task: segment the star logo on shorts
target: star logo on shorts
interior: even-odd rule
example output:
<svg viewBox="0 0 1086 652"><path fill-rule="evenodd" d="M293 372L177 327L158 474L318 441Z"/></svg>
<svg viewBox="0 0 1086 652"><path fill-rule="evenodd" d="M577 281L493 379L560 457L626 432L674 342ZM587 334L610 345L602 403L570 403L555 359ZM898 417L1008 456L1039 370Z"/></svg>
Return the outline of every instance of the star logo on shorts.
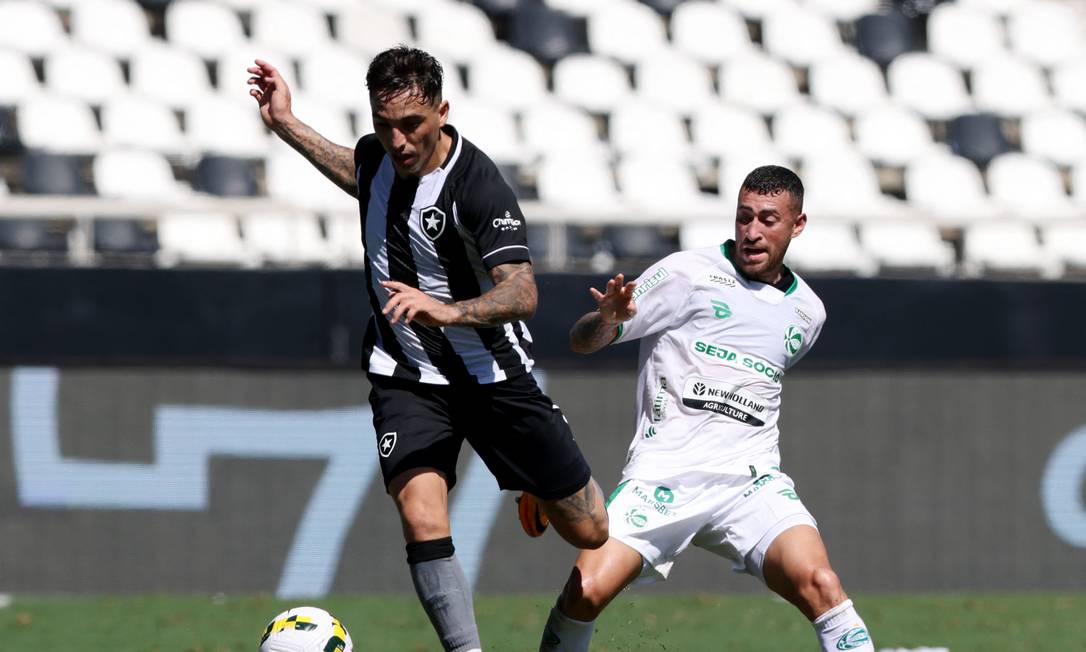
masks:
<svg viewBox="0 0 1086 652"><path fill-rule="evenodd" d="M446 214L435 206L431 206L422 209L420 212L420 221L423 232L430 240L436 240L443 233L446 222Z"/></svg>
<svg viewBox="0 0 1086 652"><path fill-rule="evenodd" d="M378 446L381 457L388 458L391 454L396 444L397 438L397 432L388 432L381 436Z"/></svg>

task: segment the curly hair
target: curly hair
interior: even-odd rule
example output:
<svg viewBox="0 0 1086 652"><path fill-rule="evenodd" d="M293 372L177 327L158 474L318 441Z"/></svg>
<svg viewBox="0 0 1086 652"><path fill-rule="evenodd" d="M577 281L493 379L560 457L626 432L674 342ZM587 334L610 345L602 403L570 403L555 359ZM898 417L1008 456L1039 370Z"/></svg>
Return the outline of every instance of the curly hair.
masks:
<svg viewBox="0 0 1086 652"><path fill-rule="evenodd" d="M406 91L425 103L433 105L442 102L443 70L441 64L430 54L422 50L403 45L399 45L379 53L371 62L366 75L366 86L377 99L384 101Z"/></svg>
<svg viewBox="0 0 1086 652"><path fill-rule="evenodd" d="M784 192L789 192L794 200L798 212L802 212L804 188L800 178L792 171L785 167L774 165L767 165L756 168L747 175L741 186L741 190L754 192L760 195L774 195Z"/></svg>

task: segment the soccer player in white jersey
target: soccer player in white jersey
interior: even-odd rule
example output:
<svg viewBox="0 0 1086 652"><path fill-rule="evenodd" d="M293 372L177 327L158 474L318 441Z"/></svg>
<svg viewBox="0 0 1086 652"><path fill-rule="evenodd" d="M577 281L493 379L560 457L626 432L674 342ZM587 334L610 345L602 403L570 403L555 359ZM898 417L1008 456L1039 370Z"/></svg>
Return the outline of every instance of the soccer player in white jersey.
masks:
<svg viewBox="0 0 1086 652"><path fill-rule="evenodd" d="M822 650L875 650L868 631L831 567L815 521L799 499L790 477L781 470L777 430L783 374L814 345L825 319L824 306L809 286L782 263L789 243L803 231L807 219L802 210L803 186L796 174L776 165L752 170L740 188L733 239L721 245L675 253L651 267L635 282L625 282L621 273L609 281L604 292L591 288L599 310L584 315L571 329L571 347L582 354L597 351L609 343L640 339L636 429L621 480L609 499L610 540L600 549L582 551L543 631L540 651L588 651L596 617L620 591L635 581L665 580L676 557L692 544L731 561L734 570L751 574L798 608L812 623Z"/></svg>

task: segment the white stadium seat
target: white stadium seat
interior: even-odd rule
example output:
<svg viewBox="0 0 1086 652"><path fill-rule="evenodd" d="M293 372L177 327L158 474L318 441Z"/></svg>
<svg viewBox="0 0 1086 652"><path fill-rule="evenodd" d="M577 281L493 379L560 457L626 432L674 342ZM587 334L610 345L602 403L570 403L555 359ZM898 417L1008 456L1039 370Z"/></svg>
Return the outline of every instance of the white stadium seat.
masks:
<svg viewBox="0 0 1086 652"><path fill-rule="evenodd" d="M772 11L783 8L792 8L796 6L795 0L719 0L724 4L732 7L743 15L749 18L758 20L762 19Z"/></svg>
<svg viewBox="0 0 1086 652"><path fill-rule="evenodd" d="M328 264L333 262L336 257L332 246L324 239L316 216L306 213L289 214L277 213L257 213L244 215L241 222L245 244L266 262L281 264Z"/></svg>
<svg viewBox="0 0 1086 652"><path fill-rule="evenodd" d="M873 61L850 50L840 50L837 54L815 61L811 66L809 72L809 81L812 98L818 103L851 116L887 102L888 98L885 81L881 71Z"/></svg>
<svg viewBox="0 0 1086 652"><path fill-rule="evenodd" d="M421 47L440 52L459 64L481 56L497 45L492 25L486 15L478 8L469 3L437 3L416 15L416 31Z"/></svg>
<svg viewBox="0 0 1086 652"><path fill-rule="evenodd" d="M189 105L212 92L208 71L203 61L195 55L183 50L171 48L164 45L147 46L132 58L130 70L132 90L177 108L185 107Z"/></svg>
<svg viewBox="0 0 1086 652"><path fill-rule="evenodd" d="M857 116L854 126L857 146L864 155L873 160L888 166L903 166L914 159L927 153L934 147L934 141L928 125L916 112L899 105L887 104L866 111Z"/></svg>
<svg viewBox="0 0 1086 652"><path fill-rule="evenodd" d="M165 29L169 42L176 46L190 51L207 60L213 60L243 45L246 40L240 16L234 11L218 2L211 0L176 0L167 5L165 16Z"/></svg>
<svg viewBox="0 0 1086 652"><path fill-rule="evenodd" d="M334 104L322 101L307 94L299 94L292 97L292 108L297 117L324 137L333 142L353 149L358 137L352 129L349 114L343 109ZM271 139L275 150L295 152L292 148L276 136ZM246 107L256 114L255 102L252 107Z"/></svg>
<svg viewBox="0 0 1086 652"><path fill-rule="evenodd" d="M587 16L598 10L602 7L613 4L622 4L629 0L544 0L544 4L554 9L557 9L576 16Z"/></svg>
<svg viewBox="0 0 1086 652"><path fill-rule="evenodd" d="M803 164L802 173L805 189L805 211L814 218L829 217L862 220L903 216L907 213L902 202L882 194L876 172L870 161L854 151L830 149L807 158Z"/></svg>
<svg viewBox="0 0 1086 652"><path fill-rule="evenodd" d="M533 153L543 153L584 151L590 154L600 154L604 149L593 119L583 111L557 103L547 102L528 109L522 116L522 131L527 149Z"/></svg>
<svg viewBox="0 0 1086 652"><path fill-rule="evenodd" d="M651 154L640 154L623 158L617 166L616 172L621 193L629 204L654 214L662 214L674 218L683 218L695 213L708 212L710 206L716 203L716 196L700 193L693 169L683 159Z"/></svg>
<svg viewBox="0 0 1086 652"><path fill-rule="evenodd" d="M594 53L613 57L626 63L634 63L660 54L668 48L664 20L647 6L632 2L605 4L588 16L588 39L589 49Z"/></svg>
<svg viewBox="0 0 1086 652"><path fill-rule="evenodd" d="M0 3L0 43L4 48L36 57L42 57L64 46L67 40L59 15L49 7L34 0L6 0Z"/></svg>
<svg viewBox="0 0 1086 652"><path fill-rule="evenodd" d="M575 54L561 59L554 66L552 72L554 92L558 99L594 113L607 113L623 102L627 101L632 94L632 89L629 77L625 69L611 58L588 54Z"/></svg>
<svg viewBox="0 0 1086 652"><path fill-rule="evenodd" d="M45 85L47 90L56 95L68 97L94 104L100 104L107 99L124 92L126 88L120 63L110 56L90 49L73 47L68 47L50 53L45 60Z"/></svg>
<svg viewBox="0 0 1086 652"><path fill-rule="evenodd" d="M747 26L744 20L736 11L719 3L708 0L694 0L681 3L671 15L671 30L673 47L683 53L708 64L717 64L752 50L752 46Z"/></svg>
<svg viewBox="0 0 1086 652"><path fill-rule="evenodd" d="M980 8L967 6L957 3L938 4L929 15L927 29L929 50L934 54L964 69L971 69L989 59L1000 55L1005 52L1003 27L996 15Z"/></svg>
<svg viewBox="0 0 1086 652"><path fill-rule="evenodd" d="M831 110L809 103L804 102L791 105L780 109L772 119L772 128L775 145L786 155L800 159L829 150L837 150L851 146L848 126L842 117Z"/></svg>
<svg viewBox="0 0 1086 652"><path fill-rule="evenodd" d="M368 63L347 48L336 46L323 46L308 53L301 58L299 66L300 72L299 86L311 98L342 108L368 107L368 95L365 85L365 76Z"/></svg>
<svg viewBox="0 0 1086 652"><path fill-rule="evenodd" d="M306 53L330 44L332 39L324 15L314 7L282 0L265 0L254 5L252 16L252 38L254 42L265 45L294 57L301 57Z"/></svg>
<svg viewBox="0 0 1086 652"><path fill-rule="evenodd" d="M147 149L167 155L178 156L187 153L189 149L176 116L168 107L150 98L129 94L125 94L108 100L103 106L101 112L102 130L106 143L112 147L135 148Z"/></svg>
<svg viewBox="0 0 1086 652"><path fill-rule="evenodd" d="M237 157L261 157L269 150L269 138L255 105L248 107L230 98L219 96L205 96L194 102L187 112L186 129L190 143L194 151L203 154L218 154Z"/></svg>
<svg viewBox="0 0 1086 652"><path fill-rule="evenodd" d="M223 213L167 213L158 219L158 234L160 249L156 257L159 264L167 267L187 263L218 265L236 265L255 266L260 260L242 241L236 219L231 215Z"/></svg>
<svg viewBox="0 0 1086 652"><path fill-rule="evenodd" d="M581 152L561 152L545 156L540 163L536 178L539 199L547 205L558 209L575 213L571 218L596 223L602 215L625 215L615 185L615 181L606 159L599 155L586 155Z"/></svg>
<svg viewBox="0 0 1086 652"><path fill-rule="evenodd" d="M973 273L986 272L997 272L1018 274L1029 273L1051 276L1059 271L1059 262L1046 256L1039 243L1033 226L1020 222L997 221L992 223L975 224L966 228L963 234L963 260L967 270Z"/></svg>
<svg viewBox="0 0 1086 652"><path fill-rule="evenodd" d="M896 100L917 111L926 118L937 120L946 120L971 111L972 103L966 88L964 79L959 71L940 59L925 53L910 52L897 57L888 65L887 76L889 89Z"/></svg>
<svg viewBox="0 0 1086 652"><path fill-rule="evenodd" d="M633 153L665 153L678 156L689 156L691 148L681 117L673 111L665 107L645 102L629 102L619 107L611 114L609 126L610 143L615 152L621 155Z"/></svg>
<svg viewBox="0 0 1086 652"><path fill-rule="evenodd" d="M38 149L57 153L78 154L93 154L101 148L102 140L91 108L83 102L48 96L38 96L20 102L17 108L18 129L21 142L29 149Z"/></svg>
<svg viewBox="0 0 1086 652"><path fill-rule="evenodd" d="M806 4L812 8L823 13L841 22L852 22L864 15L878 12L880 4L879 0L807 0Z"/></svg>
<svg viewBox="0 0 1086 652"><path fill-rule="evenodd" d="M144 150L130 149L105 150L94 158L93 169L95 183L98 194L104 197L149 200L167 200L179 197L183 194L183 190L174 177L168 161L160 154Z"/></svg>
<svg viewBox="0 0 1086 652"><path fill-rule="evenodd" d="M785 106L799 100L799 92L795 76L791 68L782 62L761 54L752 54L733 59L721 67L719 75L719 87L722 98L729 102L751 108L765 115L771 114Z"/></svg>
<svg viewBox="0 0 1086 652"><path fill-rule="evenodd" d="M151 42L151 38L148 20L141 7L132 0L80 0L72 5L70 21L73 40L90 47L118 57L130 57Z"/></svg>
<svg viewBox="0 0 1086 652"><path fill-rule="evenodd" d="M1073 112L1056 109L1050 109L1032 113L1023 117L1021 124L1022 151L1043 158L1063 166L1070 166L1080 161L1086 160L1086 118Z"/></svg>
<svg viewBox="0 0 1086 652"><path fill-rule="evenodd" d="M1047 0L1034 0L1016 6L1008 17L1008 31L1011 44L1018 53L1043 66L1050 67L1062 62L1086 56L1086 27L1082 13L1070 3Z"/></svg>
<svg viewBox="0 0 1086 652"><path fill-rule="evenodd" d="M1004 16L1011 12L1014 8L1020 5L1029 3L1031 0L958 0L959 4L973 8L984 10L996 14L1000 16Z"/></svg>
<svg viewBox="0 0 1086 652"><path fill-rule="evenodd" d="M773 145L766 122L762 116L746 108L718 103L701 107L692 117L691 130L694 146L702 154L723 157L727 157L750 150L763 150Z"/></svg>
<svg viewBox="0 0 1086 652"><path fill-rule="evenodd" d="M670 51L641 61L635 66L635 76L638 96L642 99L668 108L683 114L689 114L697 107L713 102L717 99L713 90L713 79L708 68L694 59Z"/></svg>
<svg viewBox="0 0 1086 652"><path fill-rule="evenodd" d="M729 203L722 203L721 215L711 216L706 216L684 220L680 226L679 235L679 241L680 249L685 250L696 249L720 244L734 237L734 221L723 217L734 209L729 199Z"/></svg>
<svg viewBox="0 0 1086 652"><path fill-rule="evenodd" d="M1042 109L1050 104L1047 87L1042 71L1035 65L1008 54L979 63L973 72L972 93L978 109L1010 117L1017 117L1029 112Z"/></svg>
<svg viewBox="0 0 1086 652"><path fill-rule="evenodd" d="M337 28L339 40L345 45L360 53L371 55L400 44L409 44L413 41L407 17L392 8L364 2L349 2L338 15Z"/></svg>
<svg viewBox="0 0 1086 652"><path fill-rule="evenodd" d="M520 50L499 44L472 59L468 68L469 86L472 97L504 109L521 110L547 100L548 92L545 72L540 64L530 55Z"/></svg>
<svg viewBox="0 0 1086 652"><path fill-rule="evenodd" d="M456 127L462 135L481 149L493 160L500 163L523 163L525 158L524 148L517 134L515 121L512 113L493 104L475 101L460 101L450 110L449 123Z"/></svg>
<svg viewBox="0 0 1086 652"><path fill-rule="evenodd" d="M1051 224L1042 226L1042 238L1048 257L1059 261L1066 267L1076 269L1079 273L1086 271L1086 221L1080 220L1075 222Z"/></svg>
<svg viewBox="0 0 1086 652"><path fill-rule="evenodd" d="M325 221L327 240L332 251L333 261L338 265L349 265L360 266L364 264L365 254L362 238L360 218L357 210L352 211L334 212L325 215Z"/></svg>
<svg viewBox="0 0 1086 652"><path fill-rule="evenodd" d="M1072 174L1072 180L1073 198L1076 205L1086 208L1086 159L1082 159L1073 169Z"/></svg>
<svg viewBox="0 0 1086 652"><path fill-rule="evenodd" d="M1027 220L1044 221L1080 216L1084 212L1074 207L1065 191L1059 172L1052 163L1025 154L1009 153L995 157L990 163L987 171L988 185L991 197L1006 207L1014 216Z"/></svg>
<svg viewBox="0 0 1086 652"><path fill-rule="evenodd" d="M1062 107L1082 113L1086 113L1086 58L1079 59L1065 62L1052 71L1052 86L1056 101Z"/></svg>
<svg viewBox="0 0 1086 652"><path fill-rule="evenodd" d="M934 271L944 275L953 271L955 255L952 245L942 240L937 227L932 224L918 222L894 220L896 221L863 224L860 231L862 247L882 268L900 270L910 269Z"/></svg>
<svg viewBox="0 0 1086 652"><path fill-rule="evenodd" d="M357 201L328 179L304 158L296 153L280 151L270 156L266 163L266 185L271 197L305 209L322 212L329 211L347 211L353 206L357 211Z"/></svg>
<svg viewBox="0 0 1086 652"><path fill-rule="evenodd" d="M0 50L0 79L4 80L0 87L0 106L7 105L12 105L36 95L42 90L35 73L32 62L28 56L18 52L6 50Z"/></svg>
<svg viewBox="0 0 1086 652"><path fill-rule="evenodd" d="M833 20L815 11L800 6L779 8L769 12L763 17L762 24L763 45L768 52L794 65L802 67L810 66L816 60L833 55L843 48L841 37Z"/></svg>
<svg viewBox="0 0 1086 652"><path fill-rule="evenodd" d="M861 247L851 224L833 221L828 221L811 218L802 233L791 241L785 260L786 264L801 273L849 273L861 276L868 276L874 274L877 268L875 264Z"/></svg>
<svg viewBox="0 0 1086 652"><path fill-rule="evenodd" d="M771 147L760 149L749 149L731 154L722 160L718 172L718 188L719 194L724 202L730 205L737 200L742 182L753 169L766 165L778 165L795 170L793 162L785 156Z"/></svg>
<svg viewBox="0 0 1086 652"><path fill-rule="evenodd" d="M996 205L987 195L980 170L969 160L940 150L932 150L929 154L911 161L905 169L905 189L908 200L914 208L937 219L940 223L953 225L998 217L1007 213L1002 207Z"/></svg>

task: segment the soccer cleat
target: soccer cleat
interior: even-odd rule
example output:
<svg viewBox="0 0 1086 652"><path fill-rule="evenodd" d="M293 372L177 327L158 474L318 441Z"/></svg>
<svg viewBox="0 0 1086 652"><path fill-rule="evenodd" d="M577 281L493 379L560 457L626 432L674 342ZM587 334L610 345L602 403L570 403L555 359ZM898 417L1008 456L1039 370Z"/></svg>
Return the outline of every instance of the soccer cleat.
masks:
<svg viewBox="0 0 1086 652"><path fill-rule="evenodd" d="M539 537L544 533L549 524L549 519L543 511L540 500L528 492L522 492L517 499L519 520L523 530L529 537Z"/></svg>

